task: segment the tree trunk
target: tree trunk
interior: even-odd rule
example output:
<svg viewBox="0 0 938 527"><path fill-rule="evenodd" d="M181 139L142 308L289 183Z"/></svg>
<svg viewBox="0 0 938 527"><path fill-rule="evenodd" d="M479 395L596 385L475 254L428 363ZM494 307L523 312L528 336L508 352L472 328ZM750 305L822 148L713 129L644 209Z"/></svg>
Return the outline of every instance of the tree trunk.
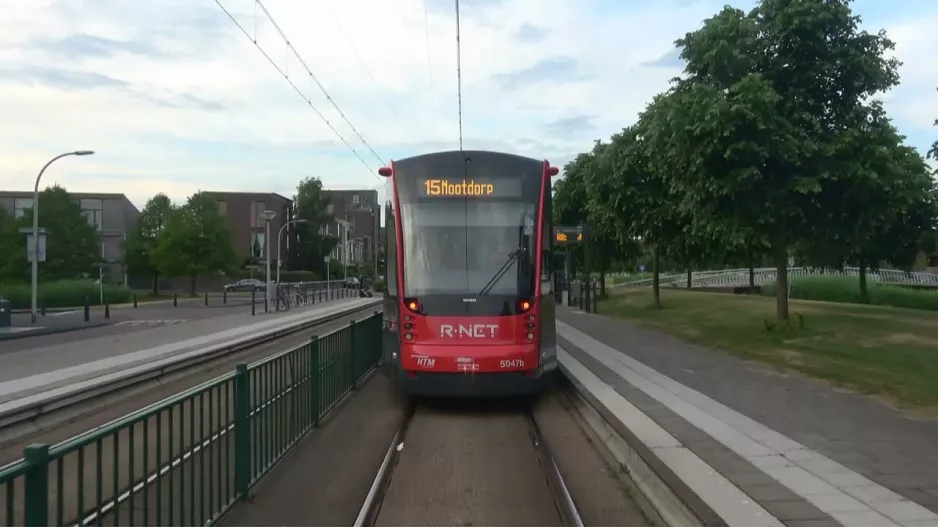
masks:
<svg viewBox="0 0 938 527"><path fill-rule="evenodd" d="M755 285L754 268L755 266L753 250L750 244L747 250L748 263L749 281L749 294L755 294Z"/></svg>
<svg viewBox="0 0 938 527"><path fill-rule="evenodd" d="M606 273L603 269L600 273L600 296L605 298L606 294Z"/></svg>
<svg viewBox="0 0 938 527"><path fill-rule="evenodd" d="M867 279L867 267L861 259L858 266L860 294L860 302L864 304L870 304L870 298Z"/></svg>
<svg viewBox="0 0 938 527"><path fill-rule="evenodd" d="M773 247L774 258L777 274L777 278L776 282L777 288L776 294L777 306L777 320L781 323L787 324L789 320L788 285L788 262L787 239L786 233L783 224L778 226Z"/></svg>
<svg viewBox="0 0 938 527"><path fill-rule="evenodd" d="M196 295L197 275L191 275L190 278L190 296L194 297Z"/></svg>
<svg viewBox="0 0 938 527"><path fill-rule="evenodd" d="M689 291L692 287L692 267L688 265L686 272L686 287Z"/></svg>
<svg viewBox="0 0 938 527"><path fill-rule="evenodd" d="M655 308L661 308L660 291L660 282L659 267L660 263L658 246L656 243L653 248L652 267L653 280L652 284L653 288L653 304Z"/></svg>
<svg viewBox="0 0 938 527"><path fill-rule="evenodd" d="M154 272L152 276L152 295L155 297L159 295L160 288L159 283L160 274L158 272Z"/></svg>

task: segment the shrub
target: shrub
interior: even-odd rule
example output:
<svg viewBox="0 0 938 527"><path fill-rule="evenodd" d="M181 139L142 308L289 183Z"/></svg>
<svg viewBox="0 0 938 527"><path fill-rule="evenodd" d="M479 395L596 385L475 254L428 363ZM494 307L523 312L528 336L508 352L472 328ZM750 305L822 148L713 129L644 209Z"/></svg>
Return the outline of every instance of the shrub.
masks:
<svg viewBox="0 0 938 527"><path fill-rule="evenodd" d="M90 305L99 305L101 287L92 280L63 280L39 284L38 295L38 306L48 308L78 307L84 305L86 295ZM27 283L11 283L9 284L0 284L0 296L10 301L13 309L29 309L31 305L31 285ZM124 286L105 283L103 289L105 300L111 304L125 303L132 300L132 290Z"/></svg>
<svg viewBox="0 0 938 527"><path fill-rule="evenodd" d="M858 278L846 276L804 276L794 278L791 284L790 297L794 299L861 304ZM913 289L897 285L883 284L868 279L870 303L874 305L913 309L938 311L938 290ZM776 283L764 285L761 291L764 296L776 296Z"/></svg>
<svg viewBox="0 0 938 527"><path fill-rule="evenodd" d="M377 279L373 281L372 290L377 293L377 292L384 293L386 292L386 285L384 280L380 279Z"/></svg>

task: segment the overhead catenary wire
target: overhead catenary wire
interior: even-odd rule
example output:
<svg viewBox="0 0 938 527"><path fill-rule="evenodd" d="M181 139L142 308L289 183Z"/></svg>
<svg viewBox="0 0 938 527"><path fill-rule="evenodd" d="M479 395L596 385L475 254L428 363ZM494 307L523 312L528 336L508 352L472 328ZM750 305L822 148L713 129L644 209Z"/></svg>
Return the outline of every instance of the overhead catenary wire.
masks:
<svg viewBox="0 0 938 527"><path fill-rule="evenodd" d="M256 37L256 23L254 36L236 19L230 11L221 4L220 0L214 0L218 6L247 38L251 40L257 49L305 101L316 114L369 171L374 177L378 178L374 170L365 160L362 156L338 131L330 121L313 103L309 96L304 93L289 76L284 68L280 67L277 63L258 43ZM261 7L261 9L276 28L291 50L306 70L309 78L316 83L339 113L363 143L383 166L384 161L364 139L339 108L331 97L293 47L259 0L255 0L255 7Z"/></svg>
<svg viewBox="0 0 938 527"><path fill-rule="evenodd" d="M459 0L455 0L456 20L457 73L458 105L459 146L461 152L463 150L462 110L461 74L461 47L460 24L460 9Z"/></svg>
<svg viewBox="0 0 938 527"><path fill-rule="evenodd" d="M288 48L306 71L311 79L315 82L331 104L349 126L359 139L378 161L383 164L385 160L377 154L343 112L303 59L299 54L286 35L282 30L261 0L255 0L257 4L285 42Z"/></svg>
<svg viewBox="0 0 938 527"><path fill-rule="evenodd" d="M328 0L322 0L331 17L350 46L356 57L375 86L378 86L378 81L361 55L339 19L333 10ZM403 129L403 123L398 114L395 107L390 101L384 90L380 90L381 95L392 114L398 127Z"/></svg>
<svg viewBox="0 0 938 527"><path fill-rule="evenodd" d="M433 118L436 119L437 117L436 98L435 96L432 67L432 61L429 31L429 17L428 13L427 0L423 0L424 22L425 36L427 67L429 80L430 98Z"/></svg>

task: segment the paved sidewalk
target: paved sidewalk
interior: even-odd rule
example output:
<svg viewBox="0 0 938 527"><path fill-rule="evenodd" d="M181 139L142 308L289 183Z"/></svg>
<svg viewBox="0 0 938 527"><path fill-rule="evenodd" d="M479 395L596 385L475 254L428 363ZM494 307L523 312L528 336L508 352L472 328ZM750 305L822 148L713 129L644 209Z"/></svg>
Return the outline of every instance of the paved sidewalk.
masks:
<svg viewBox="0 0 938 527"><path fill-rule="evenodd" d="M868 398L839 390L819 381L783 375L770 368L690 344L620 320L558 308L558 344L603 381L780 522L790 526L848 525L853 526L938 526L938 421L911 418L892 408Z"/></svg>
<svg viewBox="0 0 938 527"><path fill-rule="evenodd" d="M207 347L266 331L272 330L331 315L337 312L373 304L375 299L354 299L334 301L284 313L253 317L248 313L195 321L182 325L164 326L123 335L115 335L65 344L11 352L0 355L0 403L21 398L29 394L62 386L73 386L77 383L111 373L190 353L199 353Z"/></svg>

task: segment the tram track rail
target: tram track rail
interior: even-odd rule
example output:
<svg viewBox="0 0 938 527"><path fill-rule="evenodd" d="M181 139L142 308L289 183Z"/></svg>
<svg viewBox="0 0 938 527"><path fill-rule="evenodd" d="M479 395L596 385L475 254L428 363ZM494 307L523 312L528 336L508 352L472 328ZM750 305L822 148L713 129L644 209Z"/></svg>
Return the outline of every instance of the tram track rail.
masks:
<svg viewBox="0 0 938 527"><path fill-rule="evenodd" d="M515 417L523 421L523 432L519 430L513 433L527 433L526 441L534 451L537 467L530 469L539 471L560 520L560 525L571 527L583 527L584 523L573 497L536 419L530 402L520 402L514 410ZM419 402L410 402L403 415L400 426L394 435L353 524L354 527L371 527L383 524L380 520L382 510L385 505L397 469L401 462L401 455L415 416L420 415L423 408Z"/></svg>

